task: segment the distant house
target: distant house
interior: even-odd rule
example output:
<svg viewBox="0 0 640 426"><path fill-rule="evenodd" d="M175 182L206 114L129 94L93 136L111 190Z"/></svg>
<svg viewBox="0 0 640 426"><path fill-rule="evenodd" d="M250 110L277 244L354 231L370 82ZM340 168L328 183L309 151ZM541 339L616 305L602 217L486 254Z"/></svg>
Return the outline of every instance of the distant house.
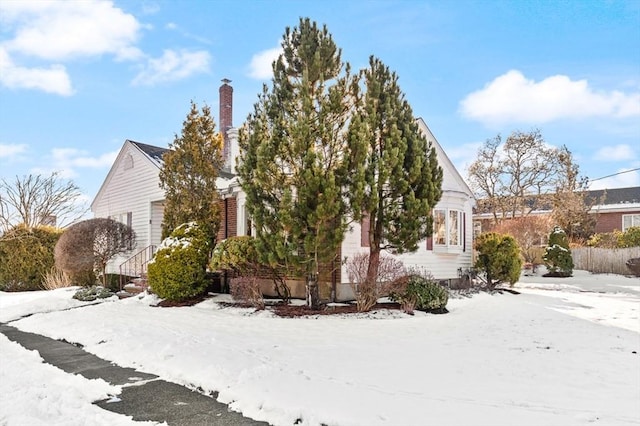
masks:
<svg viewBox="0 0 640 426"><path fill-rule="evenodd" d="M640 227L640 187L630 187L626 188L620 188L589 191L587 197L594 200L604 200L591 208L591 212L597 215L597 220L595 228L596 233L612 232L616 230L624 231L631 227Z"/></svg>
<svg viewBox="0 0 640 426"><path fill-rule="evenodd" d="M615 230L624 231L630 227L635 226L640 226L640 187L631 187L627 188L617 188L611 189L586 191L585 198L588 203L595 203L589 213L596 215L596 224L594 229L594 233L601 233L612 232ZM473 216L474 220L474 229L475 235L492 229L494 220L492 214L486 211L482 212L475 211ZM552 212L550 205L548 207L531 211L528 215L537 216L550 217Z"/></svg>
<svg viewBox="0 0 640 426"><path fill-rule="evenodd" d="M160 242L165 193L159 188L159 173L162 166L162 156L167 149L127 140L123 146L91 206L94 217L111 217L131 225L137 234L137 246L128 253L110 262L107 271L116 273L129 271L129 276L140 272L137 266L145 264L150 259L154 249ZM405 265L420 267L430 271L437 280L457 281L461 273L472 266L472 212L475 202L471 191L423 120L418 118L419 128L436 149L438 161L443 170L442 198L434 209L435 221L433 238L423 241L417 252L397 256ZM224 151L226 166L220 173L217 184L221 198L220 205L222 214L218 241L235 235L252 235L252 224L245 207L246 198L235 174L235 159L238 153L238 132L231 124L231 87L226 79L220 89L220 127L225 137ZM353 297L347 278L346 265L329 265L321 274L321 295L326 299L347 300ZM363 227L357 223L346 237L340 249L340 258L350 257L357 253L368 251L366 244L368 240ZM293 296L304 297L304 281L290 280ZM272 286L265 284L264 290L268 295Z"/></svg>

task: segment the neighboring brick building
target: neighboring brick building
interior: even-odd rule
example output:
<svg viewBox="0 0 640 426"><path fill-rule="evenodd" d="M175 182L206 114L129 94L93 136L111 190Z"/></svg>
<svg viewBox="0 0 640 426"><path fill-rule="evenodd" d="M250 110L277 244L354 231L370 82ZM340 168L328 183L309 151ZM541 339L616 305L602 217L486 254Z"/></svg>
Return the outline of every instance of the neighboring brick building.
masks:
<svg viewBox="0 0 640 426"><path fill-rule="evenodd" d="M586 199L595 201L597 204L592 207L590 213L597 215L597 220L594 231L596 233L601 233L612 232L615 230L623 231L632 226L640 226L640 187L630 187L626 188L616 188L612 189L587 191ZM494 222L491 213L486 213L474 212L474 235L490 230ZM530 215L550 216L552 212L549 206L549 209L532 211Z"/></svg>

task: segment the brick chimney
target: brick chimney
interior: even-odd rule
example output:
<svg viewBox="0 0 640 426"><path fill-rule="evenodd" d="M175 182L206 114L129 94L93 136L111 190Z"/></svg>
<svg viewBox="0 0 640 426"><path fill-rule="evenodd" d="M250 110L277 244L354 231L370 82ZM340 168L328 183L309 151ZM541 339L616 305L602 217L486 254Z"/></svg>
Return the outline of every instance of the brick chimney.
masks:
<svg viewBox="0 0 640 426"><path fill-rule="evenodd" d="M223 135L224 140L223 149L223 157L224 167L229 170L230 157L231 151L229 138L227 134L228 130L233 127L232 122L233 88L228 84L232 81L225 78L221 80L223 84L219 87L219 113L220 131Z"/></svg>

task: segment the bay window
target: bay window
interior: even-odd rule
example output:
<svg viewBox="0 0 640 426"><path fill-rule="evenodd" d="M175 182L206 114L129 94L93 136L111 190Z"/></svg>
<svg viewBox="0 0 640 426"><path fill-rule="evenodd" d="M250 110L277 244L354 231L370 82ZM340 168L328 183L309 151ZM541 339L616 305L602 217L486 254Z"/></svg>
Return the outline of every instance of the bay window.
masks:
<svg viewBox="0 0 640 426"><path fill-rule="evenodd" d="M464 248L464 212L454 209L435 209L433 213L434 222L433 243L435 249L451 248L459 250Z"/></svg>

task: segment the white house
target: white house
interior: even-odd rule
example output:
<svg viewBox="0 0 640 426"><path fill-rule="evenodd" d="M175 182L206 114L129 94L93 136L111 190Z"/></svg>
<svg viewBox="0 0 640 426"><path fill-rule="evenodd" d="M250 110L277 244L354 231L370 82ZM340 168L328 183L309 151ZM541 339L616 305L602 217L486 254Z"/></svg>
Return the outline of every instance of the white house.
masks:
<svg viewBox="0 0 640 426"><path fill-rule="evenodd" d="M160 242L164 194L159 185L159 172L162 165L162 155L167 149L127 140L121 150L91 206L94 217L112 217L132 226L137 235L137 244L133 251L110 262L108 271L135 276L139 266L149 260L155 246ZM397 256L405 265L423 268L431 272L436 280L458 280L459 274L472 266L472 211L475 201L471 191L423 120L417 119L419 128L435 148L439 164L443 170L442 198L434 209L434 237L422 242L417 252ZM233 236L251 234L251 223L245 208L245 196L234 173L235 158L238 152L237 147L238 131L231 126L231 88L226 79L220 89L221 109L221 122L220 129L224 129L226 166L216 184L221 196L221 225L218 240ZM324 295L334 294L336 300L347 300L353 296L347 277L346 265L337 265L324 286ZM342 243L340 257L343 259L368 250L361 225L355 224ZM291 282L293 296L300 292L301 282ZM270 285L263 288L268 292Z"/></svg>
<svg viewBox="0 0 640 426"><path fill-rule="evenodd" d="M136 246L130 251L113 259L108 265L107 271L111 273L119 273L119 267L125 260L138 253L143 253L149 247L157 246L161 240L161 226L163 215L164 192L159 186L159 174L162 163L162 156L166 149L128 140L126 140L109 172L91 205L91 210L95 217L109 217L131 226L136 233ZM148 260L152 253L139 254Z"/></svg>
<svg viewBox="0 0 640 426"><path fill-rule="evenodd" d="M444 151L422 118L417 119L419 128L435 148L439 165L443 170L442 197L434 209L434 236L422 242L416 252L394 256L407 266L420 268L430 271L437 280L457 280L462 272L466 272L472 265L473 239L472 216L475 199L470 189ZM368 252L367 238L360 225L356 224L352 232L347 235L342 245L342 258L348 258L354 254L362 252ZM337 289L337 299L347 299L351 294L351 288L348 284L346 265L343 265L341 271L342 282Z"/></svg>

